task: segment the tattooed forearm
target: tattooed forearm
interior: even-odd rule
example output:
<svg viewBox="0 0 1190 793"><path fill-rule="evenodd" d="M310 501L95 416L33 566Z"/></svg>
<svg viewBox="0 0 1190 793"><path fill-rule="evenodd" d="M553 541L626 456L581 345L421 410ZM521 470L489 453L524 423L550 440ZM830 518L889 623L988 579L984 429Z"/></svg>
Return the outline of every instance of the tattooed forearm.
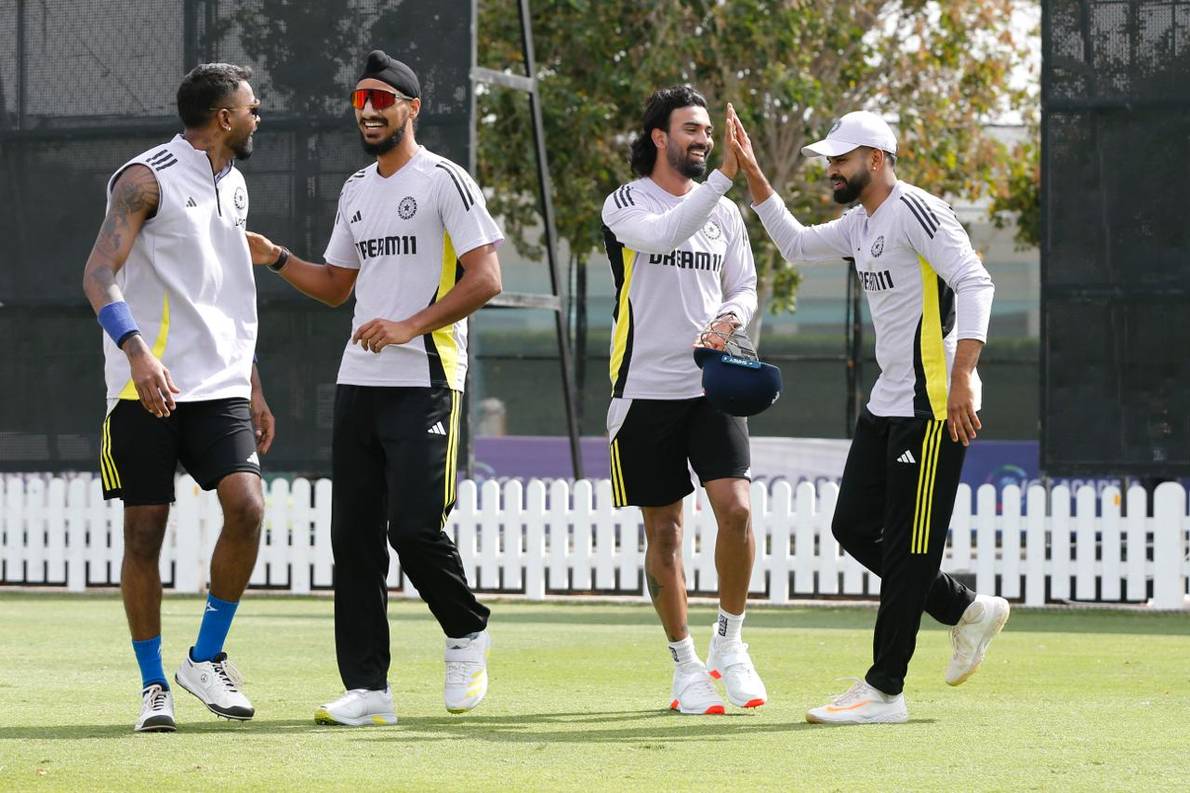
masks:
<svg viewBox="0 0 1190 793"><path fill-rule="evenodd" d="M115 283L115 275L123 265L144 222L155 215L160 201L160 191L156 179L146 166L134 165L125 170L118 178L114 186L109 209L86 264L84 276L84 291L96 312L107 303L123 299Z"/></svg>

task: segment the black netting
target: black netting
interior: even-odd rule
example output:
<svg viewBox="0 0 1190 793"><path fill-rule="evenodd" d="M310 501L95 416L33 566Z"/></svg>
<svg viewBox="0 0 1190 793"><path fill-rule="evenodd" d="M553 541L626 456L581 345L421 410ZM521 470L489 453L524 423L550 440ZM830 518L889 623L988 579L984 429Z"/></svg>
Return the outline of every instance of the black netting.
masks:
<svg viewBox="0 0 1190 793"><path fill-rule="evenodd" d="M1185 223L1185 186L1190 169L1190 0L1055 0L1047 4L1043 48L1043 241L1042 245L1043 357L1042 451L1044 467L1053 474L1088 472L1166 476L1190 472L1190 322L1190 224Z"/></svg>
<svg viewBox="0 0 1190 793"><path fill-rule="evenodd" d="M99 330L81 291L82 268L102 218L104 184L120 163L179 132L174 99L182 74L197 62L220 60L251 66L263 116L252 159L242 164L252 194L249 226L318 260L329 236L338 195L346 176L372 161L360 147L346 98L367 52L376 46L407 62L419 75L424 100L417 139L433 150L470 167L472 90L469 76L474 54L472 3L431 0L322 0L316 4L274 0L228 3L215 0L157 0L146 2L42 0L36 3L0 0L0 176L5 208L0 221L0 330L10 342L0 360L0 470L94 469L104 400ZM262 270L257 273L261 310L260 354L271 406L286 429L269 457L272 469L325 472L329 470L330 409L335 374L349 323L348 309L331 312Z"/></svg>

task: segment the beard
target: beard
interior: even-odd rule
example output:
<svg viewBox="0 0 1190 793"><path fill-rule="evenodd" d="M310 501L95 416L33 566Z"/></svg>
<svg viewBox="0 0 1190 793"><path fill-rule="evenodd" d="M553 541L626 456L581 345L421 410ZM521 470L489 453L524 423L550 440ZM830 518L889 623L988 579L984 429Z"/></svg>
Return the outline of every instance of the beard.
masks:
<svg viewBox="0 0 1190 793"><path fill-rule="evenodd" d="M406 131L405 125L401 125L397 131L392 135L375 144L368 143L362 131L360 134L361 145L366 153L372 156L379 156L392 150L398 146L402 141Z"/></svg>
<svg viewBox="0 0 1190 793"><path fill-rule="evenodd" d="M229 144L229 148L231 149L236 160L242 161L250 158L253 152L254 146L253 134L249 133L243 140Z"/></svg>
<svg viewBox="0 0 1190 793"><path fill-rule="evenodd" d="M704 153L704 158L700 160L691 156L690 149L683 151L671 142L666 148L666 157L670 166L685 177L691 179L702 177L706 173L707 167L705 156L709 151L706 149L697 149Z"/></svg>
<svg viewBox="0 0 1190 793"><path fill-rule="evenodd" d="M843 205L847 205L855 202L863 191L871 181L871 175L867 170L863 170L854 177L845 180L845 185L841 188L837 189L833 191L833 200L837 203Z"/></svg>

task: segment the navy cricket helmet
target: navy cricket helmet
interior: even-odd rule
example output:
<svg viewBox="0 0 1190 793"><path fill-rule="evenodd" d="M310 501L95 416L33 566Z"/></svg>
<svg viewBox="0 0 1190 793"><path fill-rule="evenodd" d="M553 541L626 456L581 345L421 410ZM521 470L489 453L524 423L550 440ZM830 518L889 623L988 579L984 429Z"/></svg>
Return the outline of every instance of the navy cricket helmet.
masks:
<svg viewBox="0 0 1190 793"><path fill-rule="evenodd" d="M705 347L695 347L693 353L696 363L702 370L702 383L707 400L720 411L735 416L750 416L760 413L776 402L782 389L782 378L779 368L759 360L751 343L742 330L736 330L727 341L724 351Z"/></svg>

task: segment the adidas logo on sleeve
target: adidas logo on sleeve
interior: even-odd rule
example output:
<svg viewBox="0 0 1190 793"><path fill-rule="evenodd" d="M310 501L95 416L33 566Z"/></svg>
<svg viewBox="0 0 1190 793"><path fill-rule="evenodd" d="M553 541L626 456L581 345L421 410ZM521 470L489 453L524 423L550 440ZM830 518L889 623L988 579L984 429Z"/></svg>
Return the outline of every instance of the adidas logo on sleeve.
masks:
<svg viewBox="0 0 1190 793"><path fill-rule="evenodd" d="M896 460L901 463L912 464L916 464L916 460L910 451L907 450L900 455Z"/></svg>

